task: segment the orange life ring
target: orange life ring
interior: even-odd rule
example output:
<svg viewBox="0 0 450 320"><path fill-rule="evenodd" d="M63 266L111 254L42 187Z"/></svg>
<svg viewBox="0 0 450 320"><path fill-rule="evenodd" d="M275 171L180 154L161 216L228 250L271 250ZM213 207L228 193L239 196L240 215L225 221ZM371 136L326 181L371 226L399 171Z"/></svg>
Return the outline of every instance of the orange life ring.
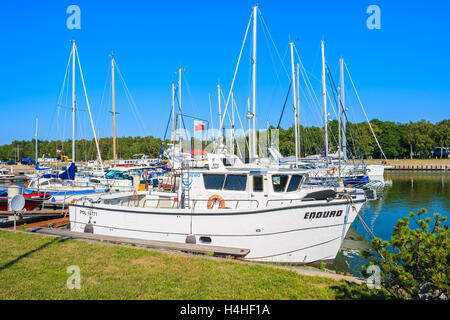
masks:
<svg viewBox="0 0 450 320"><path fill-rule="evenodd" d="M28 184L29 186L30 181L28 181L24 183L24 188L27 188Z"/></svg>
<svg viewBox="0 0 450 320"><path fill-rule="evenodd" d="M220 202L219 208L222 209L226 208L225 207L225 202L223 197L217 194L210 196L207 204L207 208L210 209L212 209L214 204L218 201Z"/></svg>
<svg viewBox="0 0 450 320"><path fill-rule="evenodd" d="M336 167L332 167L331 169L327 170L327 174L332 176L336 173L337 169Z"/></svg>

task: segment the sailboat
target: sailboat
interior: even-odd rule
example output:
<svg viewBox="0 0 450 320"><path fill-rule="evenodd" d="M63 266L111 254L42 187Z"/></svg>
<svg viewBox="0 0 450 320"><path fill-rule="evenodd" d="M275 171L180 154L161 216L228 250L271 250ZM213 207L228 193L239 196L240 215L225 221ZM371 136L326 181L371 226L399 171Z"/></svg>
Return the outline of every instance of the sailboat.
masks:
<svg viewBox="0 0 450 320"><path fill-rule="evenodd" d="M75 160L76 156L75 149L75 113L76 107L75 86L76 60L77 60L89 113L95 141L97 146L98 158L101 165L103 167L97 139L92 119L81 66L75 41L72 41L72 47L68 64L72 61L72 162L69 167L61 171L57 171L52 173L38 174L38 176L24 185L24 193L41 192L49 193L51 196L50 202L65 202L74 200L87 195L94 196L99 196L110 190L104 186L94 186L85 182L76 181L75 173L76 169ZM36 160L37 158L37 121L36 123ZM36 161L36 169L39 170L38 164Z"/></svg>

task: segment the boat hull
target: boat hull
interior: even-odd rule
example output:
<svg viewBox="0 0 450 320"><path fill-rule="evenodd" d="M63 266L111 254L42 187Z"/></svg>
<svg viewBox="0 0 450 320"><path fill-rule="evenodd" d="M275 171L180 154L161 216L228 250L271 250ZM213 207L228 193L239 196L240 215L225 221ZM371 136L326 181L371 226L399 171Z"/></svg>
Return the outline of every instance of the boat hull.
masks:
<svg viewBox="0 0 450 320"><path fill-rule="evenodd" d="M109 189L90 189L82 190L84 189L78 190L74 189L74 190L69 189L67 190L41 189L43 188L37 190L33 189L28 189L28 188L24 190L24 193L30 193L39 191L40 192L44 192L49 194L52 196L48 200L48 202L69 202L75 199L79 199L82 197L87 197L95 199L106 193Z"/></svg>
<svg viewBox="0 0 450 320"><path fill-rule="evenodd" d="M351 204L346 200L335 200L319 204L312 203L281 207L267 207L263 209L233 210L203 210L192 214L190 209L171 209L128 207L100 204L89 205L75 204L70 206L71 231L79 232L91 231L96 234L160 241L185 243L188 235L195 235L196 243L200 244L250 249L250 253L245 258L249 260L290 263L307 263L321 261L329 261L334 259L342 243L349 228L365 201L360 199Z"/></svg>

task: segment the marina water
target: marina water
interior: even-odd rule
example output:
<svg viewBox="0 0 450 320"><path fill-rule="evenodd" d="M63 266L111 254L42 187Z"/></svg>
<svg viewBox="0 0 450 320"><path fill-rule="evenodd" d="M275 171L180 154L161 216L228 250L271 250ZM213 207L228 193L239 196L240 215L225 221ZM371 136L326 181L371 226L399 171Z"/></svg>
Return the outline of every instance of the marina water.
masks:
<svg viewBox="0 0 450 320"><path fill-rule="evenodd" d="M427 209L430 217L435 213L439 213L446 217L450 211L450 173L446 171L386 171L384 177L386 184L384 188L377 191L381 199L369 202L364 206L360 212L362 218L369 227L375 236L386 240L390 240L393 232L393 229L398 220L409 216L410 211L416 213L422 208ZM367 241L361 241L361 247L350 250L343 249L345 260L350 272L357 276L360 276L361 267L366 261L359 256L359 251L367 246ZM368 235L359 219L355 219L352 226L365 240L370 241L372 236ZM417 227L413 221L410 226L415 229ZM341 265L337 270L344 271Z"/></svg>

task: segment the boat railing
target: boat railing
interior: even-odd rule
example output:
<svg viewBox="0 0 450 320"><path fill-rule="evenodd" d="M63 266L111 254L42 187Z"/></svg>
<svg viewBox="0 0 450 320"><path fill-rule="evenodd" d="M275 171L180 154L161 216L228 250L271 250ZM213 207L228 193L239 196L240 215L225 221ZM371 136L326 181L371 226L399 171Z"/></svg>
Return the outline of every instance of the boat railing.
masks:
<svg viewBox="0 0 450 320"><path fill-rule="evenodd" d="M316 201L316 199L314 198L296 198L294 199L271 199L266 201L266 207L268 207L270 202L289 202L289 204L292 204L294 200L295 201L300 201L298 202L307 201Z"/></svg>
<svg viewBox="0 0 450 320"><path fill-rule="evenodd" d="M221 206L223 202L224 204L227 202L236 202L234 209L237 209L240 202L248 202L252 203L255 202L256 204L256 208L259 208L259 201L255 199L238 199L228 200L222 199L224 200L218 199L216 200L220 205ZM213 200L207 199L191 199L188 201L192 201L193 203L193 208L194 210L198 202L208 202Z"/></svg>

